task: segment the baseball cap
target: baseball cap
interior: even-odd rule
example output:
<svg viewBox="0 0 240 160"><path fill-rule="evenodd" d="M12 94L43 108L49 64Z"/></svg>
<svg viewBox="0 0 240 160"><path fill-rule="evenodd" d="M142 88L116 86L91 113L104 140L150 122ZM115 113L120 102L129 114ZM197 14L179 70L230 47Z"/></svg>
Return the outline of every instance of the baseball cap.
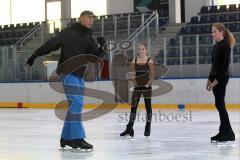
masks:
<svg viewBox="0 0 240 160"><path fill-rule="evenodd" d="M97 18L97 17L92 11L86 10L84 11L82 11L80 15L81 16L87 16Z"/></svg>

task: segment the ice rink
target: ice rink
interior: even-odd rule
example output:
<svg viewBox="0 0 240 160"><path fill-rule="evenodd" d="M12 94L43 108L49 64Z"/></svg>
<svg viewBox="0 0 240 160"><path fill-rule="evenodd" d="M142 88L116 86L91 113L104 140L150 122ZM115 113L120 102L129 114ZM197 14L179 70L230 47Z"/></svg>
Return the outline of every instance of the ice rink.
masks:
<svg viewBox="0 0 240 160"><path fill-rule="evenodd" d="M216 144L210 143L210 137L217 133L219 124L218 113L214 110L187 110L183 111L173 110L154 110L151 136L147 138L144 137L145 115L145 111L142 109L138 116L134 127L135 133L134 139L123 139L118 136L125 129L126 121L126 117L129 110L123 109L115 110L101 117L88 121L84 122L87 135L87 141L94 146L94 152L85 152L68 148L63 151L60 147L59 142L63 121L57 118L53 109L0 109L0 160L81 160L112 160L116 159L123 160L178 160L182 159L187 160L239 160L240 156L239 136L240 132L240 114L239 110L230 110L229 115L233 129L236 135L236 140L234 143L222 144Z"/></svg>

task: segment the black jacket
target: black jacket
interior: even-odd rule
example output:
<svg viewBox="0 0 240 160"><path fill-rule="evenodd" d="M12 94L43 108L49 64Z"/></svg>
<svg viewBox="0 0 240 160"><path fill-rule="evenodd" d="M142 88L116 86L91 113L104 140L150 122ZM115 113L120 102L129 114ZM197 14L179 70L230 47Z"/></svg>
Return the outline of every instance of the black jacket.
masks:
<svg viewBox="0 0 240 160"><path fill-rule="evenodd" d="M45 55L60 48L61 48L61 53L58 64L57 71L58 74L67 74L72 73L78 76L83 76L86 70L86 67L87 61L94 62L99 61L98 57L102 58L104 55L104 51L100 48L98 46L97 42L93 39L92 34L92 30L84 26L83 27L80 23L76 23L69 27L67 28L62 31L57 35L51 39L49 40L35 51L34 52L35 55L40 56Z"/></svg>
<svg viewBox="0 0 240 160"><path fill-rule="evenodd" d="M212 64L210 73L208 78L211 82L215 80L216 78L219 82L225 76L229 76L229 74L228 67L229 69L230 58L231 48L226 39L223 39L215 44L213 48L212 55Z"/></svg>

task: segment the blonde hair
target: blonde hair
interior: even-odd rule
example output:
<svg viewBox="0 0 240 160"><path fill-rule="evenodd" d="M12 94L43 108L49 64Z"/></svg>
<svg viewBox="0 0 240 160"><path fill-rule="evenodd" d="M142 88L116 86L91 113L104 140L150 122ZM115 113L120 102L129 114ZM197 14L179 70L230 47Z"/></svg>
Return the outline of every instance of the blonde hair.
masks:
<svg viewBox="0 0 240 160"><path fill-rule="evenodd" d="M144 46L147 50L148 46L146 42L140 42L139 41L138 46Z"/></svg>
<svg viewBox="0 0 240 160"><path fill-rule="evenodd" d="M219 23L214 23L213 26L214 27L218 30L223 32L223 35L225 39L227 39L229 45L232 47L235 45L235 39L233 35L224 25L225 24Z"/></svg>

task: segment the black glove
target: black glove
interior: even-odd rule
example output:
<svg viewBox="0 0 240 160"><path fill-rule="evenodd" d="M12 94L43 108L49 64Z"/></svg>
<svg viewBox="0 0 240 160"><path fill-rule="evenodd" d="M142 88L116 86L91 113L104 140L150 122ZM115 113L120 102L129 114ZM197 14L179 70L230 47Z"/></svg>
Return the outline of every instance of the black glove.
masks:
<svg viewBox="0 0 240 160"><path fill-rule="evenodd" d="M34 54L32 55L28 58L27 63L29 66L32 66L35 60L38 56Z"/></svg>
<svg viewBox="0 0 240 160"><path fill-rule="evenodd" d="M97 41L101 48L105 47L106 43L106 40L102 37L101 36L97 38Z"/></svg>

